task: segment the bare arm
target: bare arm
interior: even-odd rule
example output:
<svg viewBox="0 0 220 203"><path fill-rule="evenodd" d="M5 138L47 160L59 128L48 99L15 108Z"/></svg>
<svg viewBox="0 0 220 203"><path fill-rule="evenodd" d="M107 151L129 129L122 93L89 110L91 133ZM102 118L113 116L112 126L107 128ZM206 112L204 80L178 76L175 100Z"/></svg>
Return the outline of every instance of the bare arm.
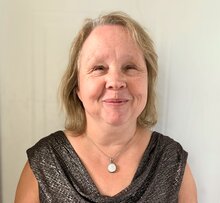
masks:
<svg viewBox="0 0 220 203"><path fill-rule="evenodd" d="M179 194L179 198L178 203L197 203L197 196L196 185L189 166L187 163L186 166L184 174L182 183L180 189Z"/></svg>
<svg viewBox="0 0 220 203"><path fill-rule="evenodd" d="M40 203L39 198L38 184L36 179L32 171L28 162L25 165L23 170L18 184L14 203Z"/></svg>

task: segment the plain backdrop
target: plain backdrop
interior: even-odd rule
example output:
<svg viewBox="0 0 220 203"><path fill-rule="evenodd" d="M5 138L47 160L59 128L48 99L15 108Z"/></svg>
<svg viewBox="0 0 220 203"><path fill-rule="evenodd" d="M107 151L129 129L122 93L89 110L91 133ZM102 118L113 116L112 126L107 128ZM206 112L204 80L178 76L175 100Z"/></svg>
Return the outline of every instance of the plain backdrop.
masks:
<svg viewBox="0 0 220 203"><path fill-rule="evenodd" d="M24 0L0 0L0 144L1 156L0 160L1 198L0 202L7 203L13 202L16 186L22 169L26 160L26 149L33 145L36 141L52 132L63 128L64 118L57 101L57 90L61 76L67 64L70 45L83 20L88 17L96 17L101 13L117 10L125 11L143 25L154 40L159 59L158 99L159 121L155 129L179 141L189 154L188 160L197 183L199 203L219 203L220 163L220 123L220 62L219 58L220 48L220 3L216 0L153 0L123 0L119 1L113 0L109 1L89 0L40 0L36 1Z"/></svg>

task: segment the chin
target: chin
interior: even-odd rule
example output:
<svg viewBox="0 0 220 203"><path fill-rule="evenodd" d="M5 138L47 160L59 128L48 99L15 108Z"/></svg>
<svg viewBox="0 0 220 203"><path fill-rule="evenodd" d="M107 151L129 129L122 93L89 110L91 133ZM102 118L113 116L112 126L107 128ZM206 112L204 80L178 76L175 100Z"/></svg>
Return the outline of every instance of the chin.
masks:
<svg viewBox="0 0 220 203"><path fill-rule="evenodd" d="M119 126L124 124L129 121L127 120L129 119L121 118L107 118L109 119L104 119L106 120L104 121L110 125L115 126Z"/></svg>

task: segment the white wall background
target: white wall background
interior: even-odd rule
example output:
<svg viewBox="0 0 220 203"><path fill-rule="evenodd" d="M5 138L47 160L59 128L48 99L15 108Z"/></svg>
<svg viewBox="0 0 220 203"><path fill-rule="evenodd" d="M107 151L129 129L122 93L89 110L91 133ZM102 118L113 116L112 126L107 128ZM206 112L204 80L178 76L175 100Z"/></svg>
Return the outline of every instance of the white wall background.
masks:
<svg viewBox="0 0 220 203"><path fill-rule="evenodd" d="M200 203L219 203L220 163L220 135L219 117L220 113L220 62L219 58L220 48L220 3L216 0L153 0L123 0L119 1L79 0L40 0L36 1L24 0L0 0L0 109L0 113L1 187L2 203L8 203L13 202L17 182L26 158L25 150L32 145L40 138L58 129L63 128L63 117L58 108L56 94L61 75L67 64L70 44L83 19L87 17L95 17L103 11L122 10L129 14L146 27L155 42L159 58L159 72L158 93L160 118L157 129L179 141L189 153L189 161L197 183L199 199Z"/></svg>

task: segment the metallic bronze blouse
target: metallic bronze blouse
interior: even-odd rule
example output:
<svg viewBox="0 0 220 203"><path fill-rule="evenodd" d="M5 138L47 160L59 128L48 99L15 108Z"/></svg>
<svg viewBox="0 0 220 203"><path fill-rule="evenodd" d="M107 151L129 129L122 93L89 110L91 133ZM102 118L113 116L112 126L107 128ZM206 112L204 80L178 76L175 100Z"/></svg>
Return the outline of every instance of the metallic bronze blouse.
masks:
<svg viewBox="0 0 220 203"><path fill-rule="evenodd" d="M178 202L178 194L182 180L187 158L187 152L184 151L180 144L172 139L157 132L153 132L150 142L143 155L142 159L130 185L115 196L111 197L101 195L83 164L75 151L62 131L58 131L42 139L29 149L27 151L28 159L31 167L38 181L39 186L40 198L41 203L118 203L174 203Z"/></svg>

